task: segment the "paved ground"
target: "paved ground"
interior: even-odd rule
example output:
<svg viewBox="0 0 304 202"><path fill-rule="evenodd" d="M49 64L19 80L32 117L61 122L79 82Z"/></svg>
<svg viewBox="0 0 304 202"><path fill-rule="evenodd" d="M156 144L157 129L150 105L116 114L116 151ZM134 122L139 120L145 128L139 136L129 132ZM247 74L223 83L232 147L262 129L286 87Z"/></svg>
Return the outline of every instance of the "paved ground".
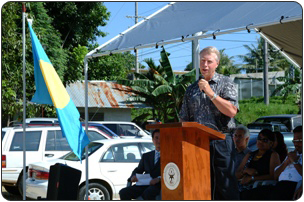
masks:
<svg viewBox="0 0 304 202"><path fill-rule="evenodd" d="M7 192L3 186L2 187L2 198L6 199L7 200L11 200L9 201L14 200L22 200L22 196L21 195L17 196L18 195L13 195ZM1 201L3 201L2 199Z"/></svg>

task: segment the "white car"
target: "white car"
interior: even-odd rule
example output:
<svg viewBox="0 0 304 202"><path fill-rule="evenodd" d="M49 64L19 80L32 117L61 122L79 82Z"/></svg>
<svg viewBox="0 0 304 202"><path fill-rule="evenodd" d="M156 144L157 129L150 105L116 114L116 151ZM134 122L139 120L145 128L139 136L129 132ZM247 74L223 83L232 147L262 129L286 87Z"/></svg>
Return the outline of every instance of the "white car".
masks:
<svg viewBox="0 0 304 202"><path fill-rule="evenodd" d="M2 184L9 193L13 194L17 194L22 193L23 171L23 127L8 127L6 128L2 128ZM47 159L58 158L66 154L71 151L68 143L65 137L62 136L61 128L58 126L36 126L34 127L27 127L26 130L25 147L26 145L26 165L33 162L42 161ZM106 134L98 129L94 127L89 127L88 137L92 141L100 139L111 139L112 137Z"/></svg>
<svg viewBox="0 0 304 202"><path fill-rule="evenodd" d="M145 131L136 124L132 122L114 121L89 121L89 123L98 123L102 124L108 128L122 138L145 138L152 139L151 135L149 133Z"/></svg>
<svg viewBox="0 0 304 202"><path fill-rule="evenodd" d="M155 149L152 140L146 139L135 138L131 139L100 140L89 143L89 147L88 167L89 183L88 190L90 200L106 200L119 199L119 192L122 188L126 187L127 181L133 171L137 166L141 158L143 153L151 151ZM78 198L80 200L85 200L86 180L86 175L85 164L86 166L85 155L82 159L82 164L79 160L73 153L69 153L59 159L55 159L43 162L31 163L29 166L28 178L26 182L26 195L28 198L37 199L39 196L46 199L47 193L48 179L50 166L57 163L61 163L82 171L79 187Z"/></svg>

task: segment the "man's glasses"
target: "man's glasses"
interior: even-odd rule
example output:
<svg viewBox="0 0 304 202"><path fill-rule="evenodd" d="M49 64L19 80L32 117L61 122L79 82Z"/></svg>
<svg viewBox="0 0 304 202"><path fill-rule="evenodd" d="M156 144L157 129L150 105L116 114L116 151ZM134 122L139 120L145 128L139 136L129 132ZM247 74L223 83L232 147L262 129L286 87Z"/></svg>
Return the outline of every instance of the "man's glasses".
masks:
<svg viewBox="0 0 304 202"><path fill-rule="evenodd" d="M302 139L298 139L296 140L292 140L293 143L298 143L302 142Z"/></svg>
<svg viewBox="0 0 304 202"><path fill-rule="evenodd" d="M269 139L265 138L261 138L259 135L257 138L257 140L259 140L265 143L268 143Z"/></svg>

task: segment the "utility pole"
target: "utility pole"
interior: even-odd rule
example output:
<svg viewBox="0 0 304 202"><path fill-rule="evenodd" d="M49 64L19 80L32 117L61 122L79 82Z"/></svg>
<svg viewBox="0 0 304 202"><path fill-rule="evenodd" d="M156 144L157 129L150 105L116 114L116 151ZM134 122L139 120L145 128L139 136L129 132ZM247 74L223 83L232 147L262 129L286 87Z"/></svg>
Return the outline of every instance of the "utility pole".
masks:
<svg viewBox="0 0 304 202"><path fill-rule="evenodd" d="M264 103L267 105L269 105L269 95L268 78L268 48L267 41L264 39L263 38L264 42L264 48L263 46L264 50L264 71L263 75L264 81Z"/></svg>
<svg viewBox="0 0 304 202"><path fill-rule="evenodd" d="M256 69L256 73L258 73L258 70L257 59L255 59L255 63L257 63L255 65Z"/></svg>
<svg viewBox="0 0 304 202"><path fill-rule="evenodd" d="M139 23L138 22L138 18L146 18L142 16L138 16L138 2L135 2L135 16L125 16L128 18L135 18L135 24ZM138 73L139 73L139 69L138 56L138 50L136 50L135 55L135 72Z"/></svg>

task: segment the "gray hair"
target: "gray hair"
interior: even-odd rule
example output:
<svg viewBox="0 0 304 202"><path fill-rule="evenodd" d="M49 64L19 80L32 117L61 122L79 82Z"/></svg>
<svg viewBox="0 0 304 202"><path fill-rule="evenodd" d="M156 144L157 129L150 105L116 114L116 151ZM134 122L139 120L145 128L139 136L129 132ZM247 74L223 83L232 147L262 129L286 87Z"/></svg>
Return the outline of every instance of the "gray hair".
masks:
<svg viewBox="0 0 304 202"><path fill-rule="evenodd" d="M200 55L204 52L209 53L207 54L215 53L216 57L217 56L216 60L219 64L220 58L220 53L216 47L212 46L209 46L207 47L202 50L201 49Z"/></svg>
<svg viewBox="0 0 304 202"><path fill-rule="evenodd" d="M239 125L235 130L236 131L237 130L241 130L245 132L244 135L244 137L250 137L250 133L248 128L247 127L243 125Z"/></svg>

